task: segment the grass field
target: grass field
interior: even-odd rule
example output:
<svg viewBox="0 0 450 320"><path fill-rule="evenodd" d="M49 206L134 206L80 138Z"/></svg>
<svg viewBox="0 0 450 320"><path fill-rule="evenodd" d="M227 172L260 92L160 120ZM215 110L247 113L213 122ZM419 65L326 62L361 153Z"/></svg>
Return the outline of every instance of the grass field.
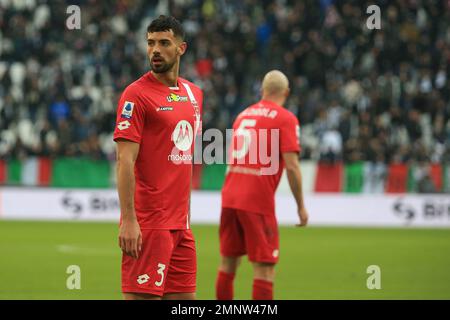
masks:
<svg viewBox="0 0 450 320"><path fill-rule="evenodd" d="M275 299L450 299L450 230L414 229L325 228L313 227L302 229L291 227L280 227L280 262L277 268ZM0 221L0 299L121 299L120 286L120 251L117 245L117 225L108 223L40 222ZM198 265L198 285L197 294L199 299L214 299L215 276L219 259L218 248L217 226L195 225L193 229L197 243ZM251 267L245 258L235 281L235 299L249 299L251 295ZM67 290L66 285L67 275L66 270L69 265L78 265L81 269L81 290ZM368 276L366 272L368 265L378 265L381 269L381 290L368 290L366 284Z"/></svg>

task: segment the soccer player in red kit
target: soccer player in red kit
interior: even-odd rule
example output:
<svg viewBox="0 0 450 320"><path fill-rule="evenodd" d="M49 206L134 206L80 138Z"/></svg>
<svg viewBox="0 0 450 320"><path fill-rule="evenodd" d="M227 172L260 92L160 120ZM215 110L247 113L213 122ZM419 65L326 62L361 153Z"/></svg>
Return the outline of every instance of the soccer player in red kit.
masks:
<svg viewBox="0 0 450 320"><path fill-rule="evenodd" d="M289 184L298 206L297 210L300 222L297 226L306 226L308 219L308 214L305 208L303 197L300 168L298 159L300 150L299 137L299 122L291 112L282 107L289 95L289 85L287 77L281 71L273 70L265 75L262 85L262 100L246 109L239 114L233 125L232 161L229 165L228 171L222 191L222 208L219 233L220 239L221 262L216 283L216 297L220 300L233 300L233 280L242 255L247 254L254 267L254 273L252 297L256 300L273 300L274 265L278 262L279 250L278 227L275 214L275 192L280 180L284 167L286 167ZM262 163L259 153L252 164L252 151L271 150L271 163ZM263 136L262 131L268 132ZM265 148L260 145L265 144Z"/></svg>
<svg viewBox="0 0 450 320"><path fill-rule="evenodd" d="M190 196L194 139L200 124L203 93L197 86L179 76L180 57L184 54L187 46L181 24L173 17L161 16L151 22L147 30L147 51L151 66L151 70L126 88L119 101L114 139L117 143L117 185L120 202L121 217L119 236L119 244L123 252L122 261L122 291L126 300L145 299L195 299L196 281L196 252L194 239L189 225L190 213Z"/></svg>

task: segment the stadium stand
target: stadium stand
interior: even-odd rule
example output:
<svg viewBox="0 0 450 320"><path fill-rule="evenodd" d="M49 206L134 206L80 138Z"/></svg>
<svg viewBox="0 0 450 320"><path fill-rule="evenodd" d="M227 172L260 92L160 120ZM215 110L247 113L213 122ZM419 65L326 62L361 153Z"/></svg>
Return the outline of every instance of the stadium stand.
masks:
<svg viewBox="0 0 450 320"><path fill-rule="evenodd" d="M381 30L369 30L365 24L368 15L365 11L372 1L219 0L129 1L71 1L81 7L82 30L66 29L67 5L64 1L0 0L0 183L11 184L64 186L72 181L75 186L108 186L114 183L109 167L115 156L115 147L112 139L118 95L125 86L149 69L145 51L145 30L152 17L169 13L181 20L187 32L189 46L180 74L203 87L205 94L203 128L229 129L235 116L259 96L259 83L255 82L269 69L281 69L290 77L292 94L286 106L299 117L302 127L302 160L316 162L314 191L376 192L449 192L450 130L450 1L377 1L382 13ZM204 174L196 174L198 188L219 189L223 167L200 169ZM90 181L80 181L79 175L61 176L69 162L79 170L89 170ZM318 179L323 175L334 179Z"/></svg>

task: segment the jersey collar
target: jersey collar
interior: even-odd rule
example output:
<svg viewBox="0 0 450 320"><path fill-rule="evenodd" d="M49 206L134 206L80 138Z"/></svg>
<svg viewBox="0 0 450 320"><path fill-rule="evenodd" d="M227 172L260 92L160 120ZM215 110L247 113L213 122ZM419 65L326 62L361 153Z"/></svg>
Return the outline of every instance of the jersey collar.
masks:
<svg viewBox="0 0 450 320"><path fill-rule="evenodd" d="M269 100L262 99L258 102L260 103L267 106L267 105L275 107L283 107L274 102Z"/></svg>
<svg viewBox="0 0 450 320"><path fill-rule="evenodd" d="M160 81L155 77L151 71L148 72L148 77L149 77L151 81L155 82L159 85L165 88L167 88L172 91L179 91L180 89L181 82L178 76L177 81L177 86L167 86Z"/></svg>

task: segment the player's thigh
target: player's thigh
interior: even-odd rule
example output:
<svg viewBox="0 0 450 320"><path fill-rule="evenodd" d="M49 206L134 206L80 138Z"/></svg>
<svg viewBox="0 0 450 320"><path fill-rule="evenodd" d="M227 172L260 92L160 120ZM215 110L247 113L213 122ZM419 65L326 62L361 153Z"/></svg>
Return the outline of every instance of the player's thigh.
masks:
<svg viewBox="0 0 450 320"><path fill-rule="evenodd" d="M244 231L241 225L237 215L238 210L230 208L222 208L220 222L219 230L220 250L222 256L227 257L238 257L246 254L245 245L245 238Z"/></svg>
<svg viewBox="0 0 450 320"><path fill-rule="evenodd" d="M164 293L164 281L167 276L169 266L174 246L173 240L169 230L142 230L142 249L139 258L135 259L127 255L123 254L122 259L122 292L141 295L145 294L157 296L162 296Z"/></svg>
<svg viewBox="0 0 450 320"><path fill-rule="evenodd" d="M163 296L163 300L195 300L196 298L196 294L194 293L168 293Z"/></svg>
<svg viewBox="0 0 450 320"><path fill-rule="evenodd" d="M240 211L238 216L241 224L243 227L245 235L245 240L246 250L250 261L260 263L276 264L278 262L279 252L279 237L277 221L274 215L261 214L243 211Z"/></svg>
<svg viewBox="0 0 450 320"><path fill-rule="evenodd" d="M172 232L175 245L173 250L165 283L164 298L174 295L179 295L184 296L188 299L195 297L196 285L197 264L195 240L191 230L180 230Z"/></svg>

